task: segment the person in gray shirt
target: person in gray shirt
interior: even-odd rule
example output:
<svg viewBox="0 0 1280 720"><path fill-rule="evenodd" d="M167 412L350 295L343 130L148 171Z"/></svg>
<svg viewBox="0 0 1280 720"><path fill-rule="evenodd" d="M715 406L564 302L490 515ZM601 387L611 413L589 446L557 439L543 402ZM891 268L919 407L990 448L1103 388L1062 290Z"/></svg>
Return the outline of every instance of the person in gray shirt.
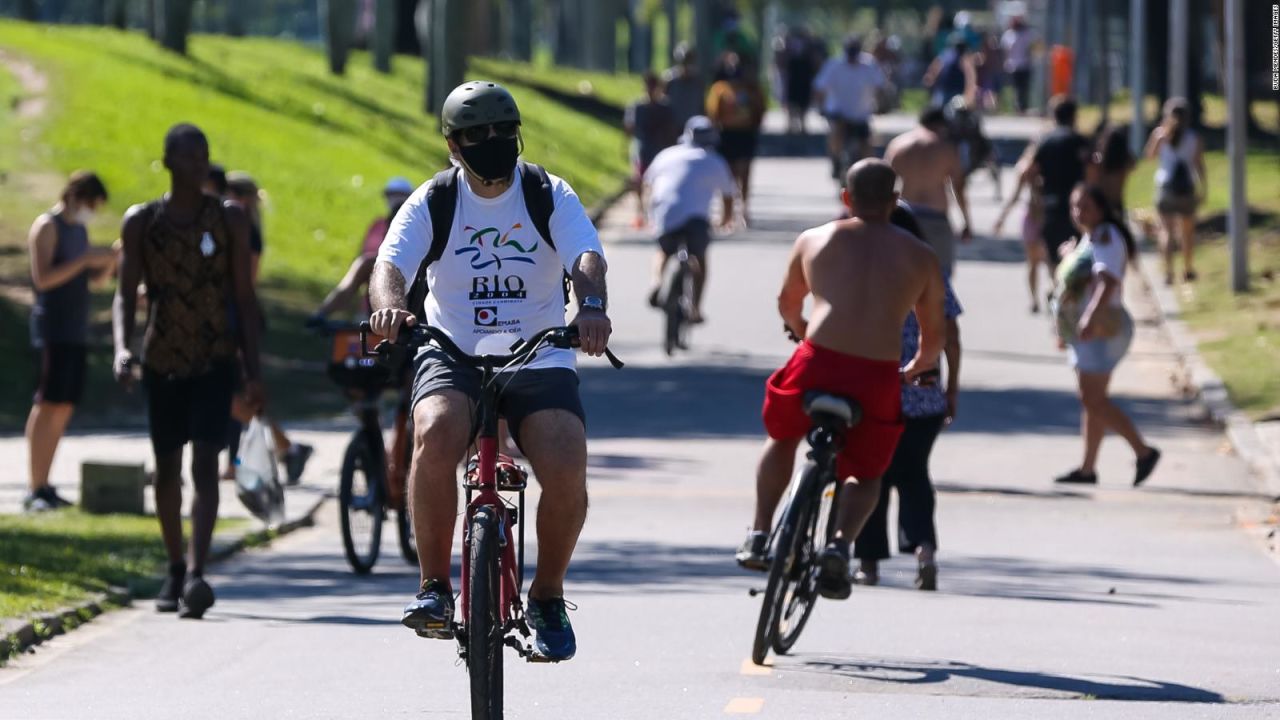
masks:
<svg viewBox="0 0 1280 720"><path fill-rule="evenodd" d="M90 304L90 280L108 277L115 269L115 252L108 248L91 247L86 228L107 198L107 190L96 174L80 171L72 175L57 205L36 219L29 233L31 275L35 298L31 315L31 342L37 358L37 387L25 434L29 450L29 493L24 500L24 510L35 512L70 506L48 482L55 451L84 389Z"/></svg>
<svg viewBox="0 0 1280 720"><path fill-rule="evenodd" d="M663 76L665 94L674 114L675 126L683 129L691 117L705 114L706 85L697 68L697 59L695 50L686 43L681 43L676 48L673 54L675 65L667 70Z"/></svg>

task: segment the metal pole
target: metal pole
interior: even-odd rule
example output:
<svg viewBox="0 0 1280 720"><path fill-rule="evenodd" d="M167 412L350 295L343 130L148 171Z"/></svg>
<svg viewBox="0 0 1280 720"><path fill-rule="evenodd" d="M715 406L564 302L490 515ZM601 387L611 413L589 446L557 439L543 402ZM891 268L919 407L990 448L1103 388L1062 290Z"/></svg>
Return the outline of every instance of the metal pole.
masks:
<svg viewBox="0 0 1280 720"><path fill-rule="evenodd" d="M1169 97L1187 97L1188 87L1189 36L1190 0L1170 0L1169 13Z"/></svg>
<svg viewBox="0 0 1280 720"><path fill-rule="evenodd" d="M1227 138L1230 168L1230 208L1228 224L1231 259L1231 282L1234 293L1247 292L1249 283L1247 251L1248 245L1248 210L1246 196L1246 148L1248 141L1248 123L1246 103L1246 84L1244 9L1245 0L1226 0L1227 99L1228 108Z"/></svg>
<svg viewBox="0 0 1280 720"><path fill-rule="evenodd" d="M1146 0L1131 0L1130 19L1130 86L1132 106L1132 121L1130 125L1130 140L1131 148L1135 155L1140 155L1145 144L1146 137L1146 123L1144 109L1146 70Z"/></svg>

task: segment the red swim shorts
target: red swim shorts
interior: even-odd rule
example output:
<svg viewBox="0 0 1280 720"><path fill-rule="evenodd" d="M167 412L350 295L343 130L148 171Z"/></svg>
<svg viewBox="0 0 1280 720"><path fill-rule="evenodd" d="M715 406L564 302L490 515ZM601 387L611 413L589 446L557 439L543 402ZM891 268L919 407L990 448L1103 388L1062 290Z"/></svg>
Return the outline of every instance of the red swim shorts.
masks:
<svg viewBox="0 0 1280 720"><path fill-rule="evenodd" d="M847 433L845 447L838 459L839 477L880 478L888 468L902 430L899 367L896 362L872 360L831 350L805 341L797 349L786 365L771 375L766 384L763 418L768 436L779 440L803 438L813 425L804 411L804 393L819 390L853 400L861 406L862 420Z"/></svg>

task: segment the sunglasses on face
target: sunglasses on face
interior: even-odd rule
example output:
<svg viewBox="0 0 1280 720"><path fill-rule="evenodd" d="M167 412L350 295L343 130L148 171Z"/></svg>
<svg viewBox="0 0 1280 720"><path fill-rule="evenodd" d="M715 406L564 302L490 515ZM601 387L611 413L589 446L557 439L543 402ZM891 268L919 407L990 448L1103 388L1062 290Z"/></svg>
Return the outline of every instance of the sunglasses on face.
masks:
<svg viewBox="0 0 1280 720"><path fill-rule="evenodd" d="M455 136L468 144L480 144L489 138L491 131L498 139L513 139L517 137L520 125L518 121L505 121L496 123L465 128L458 131Z"/></svg>

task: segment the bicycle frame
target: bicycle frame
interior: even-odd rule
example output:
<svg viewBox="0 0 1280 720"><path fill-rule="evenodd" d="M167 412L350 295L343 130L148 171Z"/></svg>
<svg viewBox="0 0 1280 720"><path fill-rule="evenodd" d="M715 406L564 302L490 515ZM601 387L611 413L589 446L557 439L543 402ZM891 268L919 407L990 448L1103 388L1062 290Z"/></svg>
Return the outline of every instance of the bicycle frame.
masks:
<svg viewBox="0 0 1280 720"><path fill-rule="evenodd" d="M494 381L496 374L492 367L484 367L482 371L482 394L480 402L480 431L476 441L478 464L475 483L466 485L466 508L463 530L462 574L460 606L462 618L468 617L470 602L470 519L482 507L494 508L502 531L502 549L499 561L499 599L503 629L508 631L512 622L521 617L524 550L524 533L522 524L518 545L513 537L512 526L522 520L524 491L519 490L519 507L515 513L499 492L497 480L498 434L498 401L499 389Z"/></svg>

